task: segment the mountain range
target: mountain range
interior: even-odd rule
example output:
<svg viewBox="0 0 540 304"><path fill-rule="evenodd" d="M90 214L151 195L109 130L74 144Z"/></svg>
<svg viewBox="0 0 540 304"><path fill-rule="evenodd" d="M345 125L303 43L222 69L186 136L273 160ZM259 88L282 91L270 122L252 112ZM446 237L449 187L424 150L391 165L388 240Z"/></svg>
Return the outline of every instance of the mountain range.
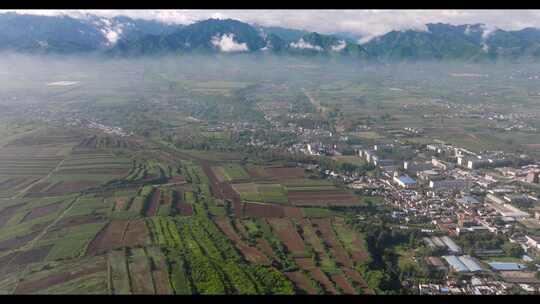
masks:
<svg viewBox="0 0 540 304"><path fill-rule="evenodd" d="M80 53L97 53L109 56L134 56L172 54L257 53L287 54L301 56L344 57L385 62L402 61L453 61L474 62L513 61L540 61L540 29L530 28L514 31L507 31L499 29L489 30L482 24L453 25L440 23L427 24L424 30L412 30L392 31L363 43L357 42L359 37L349 33L324 34L280 27L267 27L229 19L208 19L188 25L169 24L156 21L134 19L123 16L107 18L90 15L80 18L65 16L44 16L9 13L0 14L0 50L8 50L20 52L44 54L51 53L71 54Z"/></svg>

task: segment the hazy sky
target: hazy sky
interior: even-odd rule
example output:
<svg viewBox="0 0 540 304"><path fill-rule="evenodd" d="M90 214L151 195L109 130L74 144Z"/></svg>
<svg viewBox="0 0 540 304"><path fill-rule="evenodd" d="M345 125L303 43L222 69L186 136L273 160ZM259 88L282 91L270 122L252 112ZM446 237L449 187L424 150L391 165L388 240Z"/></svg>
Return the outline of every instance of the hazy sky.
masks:
<svg viewBox="0 0 540 304"><path fill-rule="evenodd" d="M18 13L52 15L65 14L76 17L89 13L106 17L124 15L135 18L153 19L171 23L188 24L203 19L212 18L231 18L267 26L281 26L302 29L324 33L343 32L348 32L363 36L373 36L380 35L392 30L413 29L423 29L426 23L438 22L456 24L484 23L488 29L499 28L509 30L521 29L527 27L540 27L540 10L19 10Z"/></svg>

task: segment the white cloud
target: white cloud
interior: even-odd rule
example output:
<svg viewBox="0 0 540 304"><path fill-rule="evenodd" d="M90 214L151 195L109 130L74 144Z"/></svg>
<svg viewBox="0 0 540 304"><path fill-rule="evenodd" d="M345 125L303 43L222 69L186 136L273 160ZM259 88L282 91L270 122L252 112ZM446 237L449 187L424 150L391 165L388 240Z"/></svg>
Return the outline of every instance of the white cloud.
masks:
<svg viewBox="0 0 540 304"><path fill-rule="evenodd" d="M223 52L237 52L248 51L249 49L246 43L238 43L234 41L234 34L230 33L231 34L224 34L221 36L214 36L211 41L212 44L218 48Z"/></svg>
<svg viewBox="0 0 540 304"><path fill-rule="evenodd" d="M338 52L343 50L344 48L345 50L346 45L347 45L345 41L343 40L342 40L336 45L331 46L332 51L334 51Z"/></svg>
<svg viewBox="0 0 540 304"><path fill-rule="evenodd" d="M109 42L112 45L114 45L118 40L119 39L122 32L120 28L116 31L110 29L107 31L105 31L105 37Z"/></svg>
<svg viewBox="0 0 540 304"><path fill-rule="evenodd" d="M300 40L296 42L292 42L290 43L290 47L294 48L303 49L310 49L318 51L323 51L323 49L319 46L314 45L309 43L309 42L304 41L303 38L300 38Z"/></svg>
<svg viewBox="0 0 540 304"><path fill-rule="evenodd" d="M103 25L104 25L101 31L104 36L107 40L109 45L114 45L118 41L121 36L123 32L123 27L121 24L115 25L117 26L112 26L110 21L106 19L102 19Z"/></svg>
<svg viewBox="0 0 540 304"><path fill-rule="evenodd" d="M497 27L493 26L489 26L483 25L481 26L483 31L482 34L482 38L484 41L489 38L490 35L497 30Z"/></svg>
<svg viewBox="0 0 540 304"><path fill-rule="evenodd" d="M470 25L467 25L464 32L465 35L469 35L471 34L471 30Z"/></svg>

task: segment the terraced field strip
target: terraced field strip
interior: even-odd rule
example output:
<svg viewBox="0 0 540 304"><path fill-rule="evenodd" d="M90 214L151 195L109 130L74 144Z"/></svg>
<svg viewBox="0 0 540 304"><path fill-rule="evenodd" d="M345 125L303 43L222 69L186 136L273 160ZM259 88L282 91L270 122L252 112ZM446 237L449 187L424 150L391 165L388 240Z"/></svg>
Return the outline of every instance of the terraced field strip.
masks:
<svg viewBox="0 0 540 304"><path fill-rule="evenodd" d="M359 233L354 231L348 227L347 227L342 218L337 217L332 219L332 224L335 230L336 235L350 253L353 260L355 262L361 263L367 260L369 255L366 248L365 241L360 237Z"/></svg>
<svg viewBox="0 0 540 304"><path fill-rule="evenodd" d="M82 196L77 196L70 202L69 202L67 207L51 222L45 227L30 241L24 246L20 250L33 249L35 245L42 237L48 233L50 229L58 223L64 216L70 212L73 207L81 197Z"/></svg>
<svg viewBox="0 0 540 304"><path fill-rule="evenodd" d="M15 289L14 294L47 294L52 288L57 287L65 286L64 294L68 292L80 283L81 280L87 280L98 274L101 278L101 285L106 285L106 280L107 264L104 256L90 260L68 262L64 264L53 263L54 267L50 270L46 268L37 269L37 271L28 271L25 275L26 279L20 282ZM106 286L103 286L102 292L106 292ZM63 291L59 290L57 293Z"/></svg>
<svg viewBox="0 0 540 304"><path fill-rule="evenodd" d="M347 280L342 274L333 274L332 276L331 274L331 278L336 284L336 285L340 287L344 294L348 294L353 295L358 294L354 288Z"/></svg>
<svg viewBox="0 0 540 304"><path fill-rule="evenodd" d="M292 167L290 168L266 168L265 171L266 171L273 177L277 179L296 178L303 178L304 176L304 168Z"/></svg>
<svg viewBox="0 0 540 304"><path fill-rule="evenodd" d="M104 227L96 236L90 243L87 248L86 254L90 255L94 255L108 251L121 246L123 238L129 222L128 220L113 220Z"/></svg>
<svg viewBox="0 0 540 304"><path fill-rule="evenodd" d="M152 192L152 193L147 203L145 215L148 216L155 216L159 207L161 198L161 191L159 188L155 188Z"/></svg>
<svg viewBox="0 0 540 304"><path fill-rule="evenodd" d="M121 250L114 250L108 253L110 269L111 284L111 288L112 294L131 294L128 266L127 263L125 250L123 249Z"/></svg>
<svg viewBox="0 0 540 304"><path fill-rule="evenodd" d="M334 190L317 191L319 190L311 191L299 191L297 190L293 191L289 190L288 195L289 201L295 206L355 206L361 203L360 202L359 199L354 195L348 192L340 190L332 191Z"/></svg>
<svg viewBox="0 0 540 304"><path fill-rule="evenodd" d="M331 224L330 219L312 219L311 222L316 225L322 236L322 238L328 246L332 255L336 260L340 264L348 268L353 268L353 262L349 257L345 249L337 239L333 231Z"/></svg>
<svg viewBox="0 0 540 304"><path fill-rule="evenodd" d="M285 272L285 274L294 284L298 290L301 295L302 293L311 295L318 294L317 290L312 285L308 277L301 272L300 271L297 271L293 272Z"/></svg>
<svg viewBox="0 0 540 304"><path fill-rule="evenodd" d="M264 200L263 199L260 193L259 193L257 185L254 183L240 183L238 184L233 184L232 186L235 191L239 194L241 199L245 201L250 201L261 202Z"/></svg>
<svg viewBox="0 0 540 304"><path fill-rule="evenodd" d="M309 270L310 274L313 278L315 280L321 284L321 285L324 289L326 293L333 294L338 294L338 292L335 288L333 283L332 282L328 277L320 268L316 267Z"/></svg>
<svg viewBox="0 0 540 304"><path fill-rule="evenodd" d="M271 218L266 221L271 225L272 229L279 238L290 252L294 254L306 254L306 247L304 246L304 242L289 219L283 218Z"/></svg>
<svg viewBox="0 0 540 304"><path fill-rule="evenodd" d="M39 183L44 182L49 178L51 177L53 173L57 171L61 166L65 160L65 158L64 158L59 161L55 167L50 170L48 174L40 179L37 180L29 185L25 188L21 190L16 194L12 197L12 199L16 199L21 197L30 189L35 185Z"/></svg>
<svg viewBox="0 0 540 304"><path fill-rule="evenodd" d="M151 273L152 273L150 265L149 260L143 248L136 248L131 250L131 256L128 257L130 277L131 279L133 294L155 294L153 279Z"/></svg>
<svg viewBox="0 0 540 304"><path fill-rule="evenodd" d="M359 288L364 289L368 289L367 283L365 281L362 277L356 270L348 268L343 268L343 271L347 277L351 279L358 287Z"/></svg>
<svg viewBox="0 0 540 304"><path fill-rule="evenodd" d="M286 192L283 186L279 184L258 184L258 191L263 201L267 203L288 204L288 197Z"/></svg>
<svg viewBox="0 0 540 304"><path fill-rule="evenodd" d="M238 234L234 230L227 218L222 218L218 219L214 219L216 224L227 237L233 241L235 245L249 262L256 264L269 265L270 263L267 257L263 254L255 247L248 246L243 242Z"/></svg>
<svg viewBox="0 0 540 304"><path fill-rule="evenodd" d="M245 203L243 212L245 217L262 218L276 218L284 216L284 210L282 206L269 204L249 203Z"/></svg>
<svg viewBox="0 0 540 304"><path fill-rule="evenodd" d="M249 175L241 165L237 164L227 164L220 167L224 169L223 170L225 175L225 179L229 181L231 181L249 179Z"/></svg>
<svg viewBox="0 0 540 304"><path fill-rule="evenodd" d="M167 257L169 263L169 267L170 279L175 294L188 295L192 294L193 290L192 286L191 279L188 275L186 269L186 264L184 260L181 256L179 252L171 253Z"/></svg>
<svg viewBox="0 0 540 304"><path fill-rule="evenodd" d="M300 268L301 269L308 272L311 277L320 284L322 285L325 290L329 289L335 291L335 290L331 281L322 272L319 268L314 265L313 260L311 257L305 257L303 258L294 258L295 262ZM317 272L318 277L322 280L321 281L317 280L314 276L313 278L313 273L315 269L317 269L321 272ZM322 276L319 275L322 274Z"/></svg>
<svg viewBox="0 0 540 304"><path fill-rule="evenodd" d="M152 265L155 267L152 272L153 282L154 280L155 286L156 294L165 295L169 294L173 294L173 290L169 280L168 269L166 262L165 257L159 248L153 247L148 247L147 249L148 255L152 261Z"/></svg>

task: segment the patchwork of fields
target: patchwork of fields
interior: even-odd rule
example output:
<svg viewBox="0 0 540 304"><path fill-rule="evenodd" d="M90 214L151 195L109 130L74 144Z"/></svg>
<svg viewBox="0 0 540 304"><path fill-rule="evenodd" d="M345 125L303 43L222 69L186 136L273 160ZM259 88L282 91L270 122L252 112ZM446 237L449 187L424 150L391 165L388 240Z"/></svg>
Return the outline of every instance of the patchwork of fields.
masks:
<svg viewBox="0 0 540 304"><path fill-rule="evenodd" d="M370 292L362 278L355 268L366 260L367 253L361 237L341 220L340 213L326 207L358 205L360 201L351 193L325 181L307 178L303 169L277 166L244 165L216 155L205 155L206 159L194 157L180 150L162 150L153 158L151 154L139 152L126 153L121 140L106 140L88 136L77 142L73 133L57 131L49 137L20 137L0 150L0 181L0 294L54 293L139 294L284 294L307 293L354 294Z"/></svg>

